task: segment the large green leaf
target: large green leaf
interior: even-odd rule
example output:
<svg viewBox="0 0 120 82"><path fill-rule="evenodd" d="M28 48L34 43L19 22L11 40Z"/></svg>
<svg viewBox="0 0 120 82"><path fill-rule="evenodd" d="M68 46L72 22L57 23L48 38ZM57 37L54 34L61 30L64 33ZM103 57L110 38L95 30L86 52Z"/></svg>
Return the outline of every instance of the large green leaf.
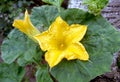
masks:
<svg viewBox="0 0 120 82"><path fill-rule="evenodd" d="M4 63L0 63L0 82L21 82L25 73L25 72L24 68L20 67L17 65L13 63L14 64L9 64L9 65Z"/></svg>
<svg viewBox="0 0 120 82"><path fill-rule="evenodd" d="M48 71L47 67L42 67L44 68L38 68L38 69L36 73L36 78L37 82L53 82Z"/></svg>
<svg viewBox="0 0 120 82"><path fill-rule="evenodd" d="M55 19L58 15L58 11L56 7L52 6L43 6L39 7L35 7L32 9L31 20L34 25L39 29L40 29L40 31L46 30Z"/></svg>
<svg viewBox="0 0 120 82"><path fill-rule="evenodd" d="M89 15L89 14L81 10L79 10L75 8L71 9L63 10L60 14L62 18L66 21L68 21L66 22L70 24L77 23L78 23L78 24L84 21L85 21L87 15L88 17Z"/></svg>
<svg viewBox="0 0 120 82"><path fill-rule="evenodd" d="M78 23L88 25L88 29L86 34L84 38L81 42L85 47L89 54L90 58L89 62L88 60L87 62L78 60L70 61L65 60L61 63L55 67L51 70L51 74L60 82L89 82L89 81L97 76L110 71L110 68L112 61L113 54L119 50L120 48L120 32L119 32L109 23L101 16L96 16L96 17L90 14L86 13L83 11L76 9L69 9L65 11L64 11L61 16L62 16L64 20L65 20L70 24L74 23Z"/></svg>
<svg viewBox="0 0 120 82"><path fill-rule="evenodd" d="M9 64L13 62L17 59L18 59L18 63L21 65L24 65L29 62L32 62L33 58L37 59L39 58L40 60L40 51L41 51L39 47L36 43L29 39L29 38L19 31L15 29L13 30L12 30L8 36L3 42L1 48L2 54L2 58L4 61L5 62Z"/></svg>

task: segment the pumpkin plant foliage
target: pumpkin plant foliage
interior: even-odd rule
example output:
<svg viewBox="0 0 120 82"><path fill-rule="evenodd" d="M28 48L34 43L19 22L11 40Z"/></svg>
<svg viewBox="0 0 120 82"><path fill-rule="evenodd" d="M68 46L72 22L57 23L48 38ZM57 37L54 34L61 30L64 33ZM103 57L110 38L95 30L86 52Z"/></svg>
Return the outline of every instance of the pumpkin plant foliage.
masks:
<svg viewBox="0 0 120 82"><path fill-rule="evenodd" d="M38 43L37 43L33 41L24 34L16 29L13 29L6 39L3 42L2 47L1 45L2 53L2 58L4 62L10 64L16 61L19 65L25 67L23 66L33 63L37 64L36 65L36 74L35 74L37 82L53 82L52 77L53 77L59 82L89 82L89 81L97 76L102 74L106 72L110 72L110 66L112 62L113 54L119 50L120 48L120 32L113 27L107 20L100 15L94 16L95 15L89 13L82 10L76 9L75 8L71 9L64 9L58 10L57 6L53 6L46 5L39 7L34 7L30 16L30 19L34 26L41 32L47 30L49 26L53 23L58 16L59 16L70 25L75 24L87 25L87 30L85 35L81 41L80 41L84 46L89 55L89 60L87 61L78 60L78 59L67 61L69 60L64 59L58 64L50 69L49 65L44 60L44 53L39 47ZM48 1L46 0L45 0L43 1Z"/></svg>
<svg viewBox="0 0 120 82"><path fill-rule="evenodd" d="M21 82L25 73L25 72L24 68L23 68L18 65L14 63L10 64L0 63L0 82Z"/></svg>
<svg viewBox="0 0 120 82"><path fill-rule="evenodd" d="M34 61L33 58L36 59L39 57L40 60L40 54L41 54L40 50L38 50L39 48L35 42L34 42L18 30L17 29L13 29L8 36L3 42L2 49L2 59L3 59L5 63L11 64L12 63L17 59L17 61L20 66L24 66L28 63L30 63Z"/></svg>

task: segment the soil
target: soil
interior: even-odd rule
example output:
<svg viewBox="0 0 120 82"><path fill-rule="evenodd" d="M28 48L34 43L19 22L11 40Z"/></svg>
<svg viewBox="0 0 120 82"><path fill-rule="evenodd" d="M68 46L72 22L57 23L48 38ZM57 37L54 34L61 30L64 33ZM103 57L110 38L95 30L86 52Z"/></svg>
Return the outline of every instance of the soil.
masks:
<svg viewBox="0 0 120 82"><path fill-rule="evenodd" d="M3 34L1 32L0 34L0 62L2 62L1 53L1 45L4 38Z"/></svg>
<svg viewBox="0 0 120 82"><path fill-rule="evenodd" d="M113 25L117 28L119 28L118 31L120 28L120 0L111 0L107 6L108 7L105 7L102 11L102 15Z"/></svg>

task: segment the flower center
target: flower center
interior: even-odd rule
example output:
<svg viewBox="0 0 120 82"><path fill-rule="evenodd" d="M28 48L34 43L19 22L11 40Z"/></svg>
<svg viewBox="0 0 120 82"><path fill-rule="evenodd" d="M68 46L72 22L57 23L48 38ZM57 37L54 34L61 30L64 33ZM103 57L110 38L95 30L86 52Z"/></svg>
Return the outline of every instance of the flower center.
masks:
<svg viewBox="0 0 120 82"><path fill-rule="evenodd" d="M63 43L62 42L59 46L59 49L62 50L66 48L66 45Z"/></svg>

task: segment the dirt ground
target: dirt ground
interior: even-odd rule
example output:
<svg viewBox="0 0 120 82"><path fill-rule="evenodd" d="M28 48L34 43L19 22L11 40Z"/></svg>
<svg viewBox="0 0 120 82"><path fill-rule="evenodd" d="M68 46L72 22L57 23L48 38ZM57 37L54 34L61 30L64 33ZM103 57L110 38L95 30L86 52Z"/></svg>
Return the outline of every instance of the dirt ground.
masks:
<svg viewBox="0 0 120 82"><path fill-rule="evenodd" d="M0 62L2 62L1 53L1 45L4 38L2 35L2 33L0 33Z"/></svg>

